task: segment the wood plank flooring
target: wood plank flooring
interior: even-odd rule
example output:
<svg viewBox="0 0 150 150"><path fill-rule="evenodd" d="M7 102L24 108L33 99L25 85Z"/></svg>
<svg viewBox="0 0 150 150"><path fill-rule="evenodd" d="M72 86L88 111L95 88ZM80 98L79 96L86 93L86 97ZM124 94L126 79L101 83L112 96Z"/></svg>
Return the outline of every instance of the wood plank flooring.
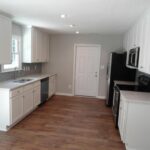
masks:
<svg viewBox="0 0 150 150"><path fill-rule="evenodd" d="M104 101L97 100L92 98L71 97L59 96L55 96L42 106L35 110L32 114L27 117L13 128L7 132L0 132L0 150L125 150L124 146L121 141L119 135L118 130L115 129L111 109L106 107L105 106Z"/></svg>

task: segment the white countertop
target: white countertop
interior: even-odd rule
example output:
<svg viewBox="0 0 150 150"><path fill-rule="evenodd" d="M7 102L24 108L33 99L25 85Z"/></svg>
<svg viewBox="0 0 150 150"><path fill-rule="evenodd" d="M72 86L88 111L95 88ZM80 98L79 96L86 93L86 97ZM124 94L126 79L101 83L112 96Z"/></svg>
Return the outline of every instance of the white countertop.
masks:
<svg viewBox="0 0 150 150"><path fill-rule="evenodd" d="M0 82L0 90L3 89L11 90L25 85L32 83L45 78L48 77L56 75L57 74L37 74L33 75L26 76L19 78L15 79L2 82ZM33 80L23 83L17 83L13 81L18 80L19 79L31 79Z"/></svg>
<svg viewBox="0 0 150 150"><path fill-rule="evenodd" d="M128 85L138 85L138 83L137 82L129 81L124 81L118 80L114 80L114 84L117 85L115 84Z"/></svg>
<svg viewBox="0 0 150 150"><path fill-rule="evenodd" d="M150 93L148 92L140 92L126 91L121 90L120 92L122 100L126 100L125 101L136 103L135 102L145 103L149 103L150 105Z"/></svg>

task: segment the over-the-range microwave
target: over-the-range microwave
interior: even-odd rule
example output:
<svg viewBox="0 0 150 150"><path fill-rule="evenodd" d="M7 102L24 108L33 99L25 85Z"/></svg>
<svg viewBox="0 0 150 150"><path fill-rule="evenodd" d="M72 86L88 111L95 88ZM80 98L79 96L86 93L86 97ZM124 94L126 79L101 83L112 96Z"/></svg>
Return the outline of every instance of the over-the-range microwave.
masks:
<svg viewBox="0 0 150 150"><path fill-rule="evenodd" d="M138 68L139 58L140 47L136 47L134 48L129 50L129 52L127 54L126 66L130 68L137 69Z"/></svg>

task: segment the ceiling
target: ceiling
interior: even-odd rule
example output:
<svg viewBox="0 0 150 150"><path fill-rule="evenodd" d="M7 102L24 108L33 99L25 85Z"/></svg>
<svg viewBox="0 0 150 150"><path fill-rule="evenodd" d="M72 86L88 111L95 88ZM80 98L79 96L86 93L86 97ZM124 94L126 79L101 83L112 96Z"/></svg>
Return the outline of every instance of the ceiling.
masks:
<svg viewBox="0 0 150 150"><path fill-rule="evenodd" d="M139 17L150 5L150 0L0 0L0 10L9 14L13 16L13 20L16 22L27 25L31 25L46 29L51 33L75 33L75 31L79 31L80 33L84 33L88 34L92 33L101 34L119 34L125 32ZM59 14L65 14L67 15L66 19L61 19ZM75 24L75 27L71 28L70 29L69 24Z"/></svg>

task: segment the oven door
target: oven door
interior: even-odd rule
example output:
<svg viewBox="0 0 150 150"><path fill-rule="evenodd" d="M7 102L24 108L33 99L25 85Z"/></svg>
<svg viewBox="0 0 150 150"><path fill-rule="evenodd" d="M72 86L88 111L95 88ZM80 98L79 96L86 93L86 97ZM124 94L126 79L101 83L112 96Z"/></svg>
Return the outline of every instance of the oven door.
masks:
<svg viewBox="0 0 150 150"><path fill-rule="evenodd" d="M119 108L120 96L120 92L118 88L115 86L114 87L113 100L113 106L112 107L113 115L115 123L115 127L118 128L118 122Z"/></svg>

